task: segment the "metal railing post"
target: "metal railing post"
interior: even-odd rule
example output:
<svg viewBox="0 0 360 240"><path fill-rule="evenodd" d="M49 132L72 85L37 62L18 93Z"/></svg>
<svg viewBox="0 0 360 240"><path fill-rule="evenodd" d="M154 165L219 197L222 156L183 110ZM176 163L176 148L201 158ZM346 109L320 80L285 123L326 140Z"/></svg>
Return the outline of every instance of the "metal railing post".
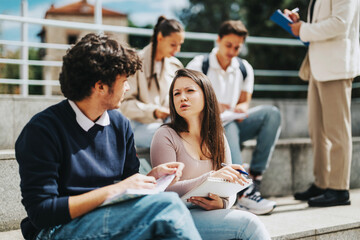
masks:
<svg viewBox="0 0 360 240"><path fill-rule="evenodd" d="M102 25L102 0L96 0L94 14L95 24L98 25ZM98 34L104 33L103 32L102 30L98 30Z"/></svg>
<svg viewBox="0 0 360 240"><path fill-rule="evenodd" d="M28 84L29 76L29 69L28 60L29 54L28 47L27 42L28 44L28 23L22 21L21 26L21 40L24 44L21 48L21 57L24 63L20 65L20 77L22 82L20 90L21 94L25 97L28 96L29 92ZM27 0L22 0L21 5L21 13L23 17L27 17L28 13L28 4Z"/></svg>

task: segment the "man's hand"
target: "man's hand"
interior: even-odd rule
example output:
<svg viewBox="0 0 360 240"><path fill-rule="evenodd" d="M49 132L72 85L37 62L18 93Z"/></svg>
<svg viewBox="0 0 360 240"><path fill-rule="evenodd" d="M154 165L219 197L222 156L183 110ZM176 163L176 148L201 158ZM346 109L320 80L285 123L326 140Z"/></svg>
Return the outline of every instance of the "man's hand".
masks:
<svg viewBox="0 0 360 240"><path fill-rule="evenodd" d="M165 119L170 115L170 111L169 108L163 107L159 107L161 108L157 108L154 112L154 115L156 119Z"/></svg>
<svg viewBox="0 0 360 240"><path fill-rule="evenodd" d="M304 22L300 21L292 24L290 24L291 29L293 34L298 37L300 33L301 24Z"/></svg>
<svg viewBox="0 0 360 240"><path fill-rule="evenodd" d="M156 184L156 179L152 176L146 176L138 173L131 176L115 184L110 185L105 188L108 188L109 195L107 198L125 191L127 189L151 189L155 188Z"/></svg>
<svg viewBox="0 0 360 240"><path fill-rule="evenodd" d="M213 210L220 209L224 208L223 200L217 195L209 193L208 197L197 197L195 196L188 199L187 198L187 202L190 202L206 210Z"/></svg>
<svg viewBox="0 0 360 240"><path fill-rule="evenodd" d="M127 189L151 189L155 188L156 184L156 179L151 176L147 176L139 174L135 174L117 183L113 184L90 191L82 194L69 197L69 212L72 219L73 219L89 212L103 203L107 199L116 195L122 193Z"/></svg>
<svg viewBox="0 0 360 240"><path fill-rule="evenodd" d="M234 110L234 112L241 113L247 113L247 111L249 107L249 106L248 102L245 102L237 104ZM237 119L236 121L240 123L241 122L245 119Z"/></svg>
<svg viewBox="0 0 360 240"><path fill-rule="evenodd" d="M220 113L222 113L226 110L230 109L230 105L221 103L218 104Z"/></svg>
<svg viewBox="0 0 360 240"><path fill-rule="evenodd" d="M300 29L301 25L303 22L298 20L300 20L300 17L298 13L297 12L293 12L287 9L285 9L284 12L293 22L292 24L289 24L291 28L293 34L298 37L300 33Z"/></svg>
<svg viewBox="0 0 360 240"><path fill-rule="evenodd" d="M176 181L180 180L180 179L182 175L182 171L184 167L184 164L180 162L169 162L171 163L167 163L161 164L151 170L147 175L148 176L152 176L156 178L157 179L165 175L175 174L175 178L174 179L170 185L174 184Z"/></svg>
<svg viewBox="0 0 360 240"><path fill-rule="evenodd" d="M284 12L285 15L289 16L289 17L294 23L299 21L300 17L298 13L296 12L292 12L291 10L285 9Z"/></svg>
<svg viewBox="0 0 360 240"><path fill-rule="evenodd" d="M246 113L248 109L248 104L239 104L235 107L234 112L241 113Z"/></svg>

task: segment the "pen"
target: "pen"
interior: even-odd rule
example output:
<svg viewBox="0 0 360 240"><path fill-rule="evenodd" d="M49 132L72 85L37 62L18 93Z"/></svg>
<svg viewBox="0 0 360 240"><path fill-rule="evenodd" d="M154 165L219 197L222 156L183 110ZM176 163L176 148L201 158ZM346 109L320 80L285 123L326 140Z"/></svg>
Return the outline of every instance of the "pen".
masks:
<svg viewBox="0 0 360 240"><path fill-rule="evenodd" d="M234 169L237 171L242 174L249 176L250 175L246 172L238 169ZM223 163L220 163L222 164L220 165L224 167L228 165L224 163Z"/></svg>
<svg viewBox="0 0 360 240"><path fill-rule="evenodd" d="M293 9L290 11L293 13L298 13L299 12L299 8L297 7Z"/></svg>

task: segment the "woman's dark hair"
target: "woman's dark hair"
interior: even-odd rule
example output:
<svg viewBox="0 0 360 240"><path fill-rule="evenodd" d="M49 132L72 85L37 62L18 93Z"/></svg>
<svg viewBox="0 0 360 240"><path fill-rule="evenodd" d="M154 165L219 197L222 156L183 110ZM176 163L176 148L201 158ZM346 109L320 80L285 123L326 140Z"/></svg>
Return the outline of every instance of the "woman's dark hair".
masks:
<svg viewBox="0 0 360 240"><path fill-rule="evenodd" d="M203 91L204 99L203 119L202 119L200 135L202 139L200 147L202 152L205 156L213 161L213 167L216 171L221 168L221 164L225 159L225 153L224 132L221 120L220 119L220 113L216 96L210 81L205 74L194 70L184 69L179 69L176 73L169 90L169 101L171 122L166 124L175 130L178 134L182 132L188 132L188 125L184 118L181 117L176 111L173 98L173 92L175 83L178 78L185 77L192 79ZM202 149L208 150L205 153Z"/></svg>
<svg viewBox="0 0 360 240"><path fill-rule="evenodd" d="M117 75L125 75L129 76L134 74L137 70L141 69L142 64L135 50L120 45L116 40L110 39L107 36L90 33L83 37L77 44L67 51L66 55L63 58L63 64L59 79L60 80L61 90L66 98L75 101L80 101L91 95L91 90L95 85L96 82L100 81L109 86L110 90L111 91Z"/></svg>
<svg viewBox="0 0 360 240"><path fill-rule="evenodd" d="M235 34L241 37L244 37L245 40L248 35L248 31L243 23L239 20L229 20L222 23L218 32L219 37L221 38L226 35L233 34Z"/></svg>
<svg viewBox="0 0 360 240"><path fill-rule="evenodd" d="M184 31L183 27L180 22L174 19L167 19L163 16L160 16L157 21L156 25L155 25L153 34L151 38L152 45L151 54L151 78L153 77L154 71L155 59L157 48L158 43L157 40L158 34L161 33L163 37L169 36L170 35L175 32L182 32ZM151 81L149 82L149 86L150 88Z"/></svg>

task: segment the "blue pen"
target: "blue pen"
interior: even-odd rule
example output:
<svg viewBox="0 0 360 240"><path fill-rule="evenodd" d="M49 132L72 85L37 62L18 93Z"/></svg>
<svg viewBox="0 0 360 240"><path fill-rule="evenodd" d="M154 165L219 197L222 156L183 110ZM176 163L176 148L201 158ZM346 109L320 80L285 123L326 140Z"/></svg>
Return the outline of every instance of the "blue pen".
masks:
<svg viewBox="0 0 360 240"><path fill-rule="evenodd" d="M250 175L246 172L238 169L234 169L237 171L242 174L249 176ZM220 163L222 164L220 165L224 167L228 165L224 163L223 163Z"/></svg>

